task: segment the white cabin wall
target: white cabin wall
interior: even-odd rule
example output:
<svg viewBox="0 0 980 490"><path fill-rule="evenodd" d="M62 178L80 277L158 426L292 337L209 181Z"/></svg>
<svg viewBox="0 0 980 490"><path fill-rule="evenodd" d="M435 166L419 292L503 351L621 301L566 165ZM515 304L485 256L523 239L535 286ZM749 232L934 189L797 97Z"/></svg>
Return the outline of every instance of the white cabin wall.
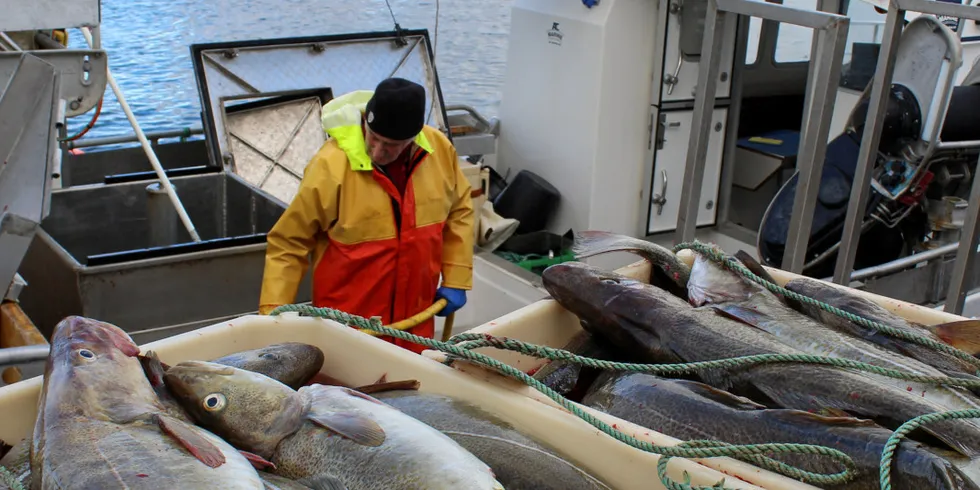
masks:
<svg viewBox="0 0 980 490"><path fill-rule="evenodd" d="M516 0L512 9L510 42L500 110L501 132L498 143L498 172L510 172L510 180L523 168L542 176L562 193L561 203L547 229L561 235L568 230L600 229L633 235L637 230L643 165L649 129L649 97L653 66L653 50L657 3L650 0L604 0L591 9L578 2L563 0ZM547 34L557 21L562 36L559 44Z"/></svg>
<svg viewBox="0 0 980 490"><path fill-rule="evenodd" d="M656 2L648 0L620 1L620 7L610 13L605 34L606 47L602 60L599 116L600 146L599 158L593 168L591 213L589 221L592 228L631 235L644 235L637 225L641 211L645 214L643 167L651 131L650 96L654 61L653 50L657 11Z"/></svg>
<svg viewBox="0 0 980 490"><path fill-rule="evenodd" d="M591 10L580 3L563 0L515 0L512 11L506 73L504 79L500 109L500 133L498 143L498 171L504 174L509 170L511 181L523 168L536 173L557 188L561 194L561 201L549 228L560 235L569 228L580 229L586 226L589 214L592 169L599 122L596 114L600 75L594 64L602 41L601 25L612 2L603 2ZM560 45L549 43L548 32L556 21L563 36Z"/></svg>

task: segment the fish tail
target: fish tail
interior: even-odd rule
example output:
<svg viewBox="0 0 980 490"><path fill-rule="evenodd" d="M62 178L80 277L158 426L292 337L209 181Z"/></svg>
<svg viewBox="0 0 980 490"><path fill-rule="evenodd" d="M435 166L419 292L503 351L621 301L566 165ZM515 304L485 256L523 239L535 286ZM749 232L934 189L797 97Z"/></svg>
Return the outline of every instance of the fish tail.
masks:
<svg viewBox="0 0 980 490"><path fill-rule="evenodd" d="M662 270L675 282L682 287L686 287L690 273L690 268L668 249L648 241L624 235L595 230L591 230L575 233L572 251L577 258L586 258L607 253L618 252L627 252L637 254Z"/></svg>
<svg viewBox="0 0 980 490"><path fill-rule="evenodd" d="M940 476L940 488L947 489L972 490L980 490L980 485L963 471L952 463L943 459L938 458L936 471Z"/></svg>
<svg viewBox="0 0 980 490"><path fill-rule="evenodd" d="M980 354L980 320L971 320L973 319L947 323L930 327L942 341L965 352L975 356Z"/></svg>
<svg viewBox="0 0 980 490"><path fill-rule="evenodd" d="M925 425L920 429L934 436L956 451L971 459L980 457L980 428L966 420L961 419L955 420L947 420Z"/></svg>

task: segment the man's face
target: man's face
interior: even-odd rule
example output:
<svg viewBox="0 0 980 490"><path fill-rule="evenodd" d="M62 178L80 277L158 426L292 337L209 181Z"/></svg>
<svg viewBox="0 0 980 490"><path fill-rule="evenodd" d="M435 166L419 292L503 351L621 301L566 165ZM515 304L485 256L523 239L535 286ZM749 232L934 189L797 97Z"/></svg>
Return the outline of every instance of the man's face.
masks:
<svg viewBox="0 0 980 490"><path fill-rule="evenodd" d="M374 164L384 166L393 162L414 140L414 138L406 140L391 140L375 133L365 124L365 140L367 153Z"/></svg>

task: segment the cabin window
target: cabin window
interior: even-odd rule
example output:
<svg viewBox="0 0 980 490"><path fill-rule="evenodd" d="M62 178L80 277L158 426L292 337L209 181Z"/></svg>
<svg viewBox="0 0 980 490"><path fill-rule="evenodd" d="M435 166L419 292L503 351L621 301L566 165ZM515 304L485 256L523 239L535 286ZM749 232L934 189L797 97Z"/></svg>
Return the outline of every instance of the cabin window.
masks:
<svg viewBox="0 0 980 490"><path fill-rule="evenodd" d="M850 1L845 13L850 19L850 24L843 59L842 73L840 86L861 92L870 82L875 70L878 54L882 40L886 15L876 11L872 5L862 1Z"/></svg>
<svg viewBox="0 0 980 490"><path fill-rule="evenodd" d="M745 64L747 66L755 64L758 58L758 54L761 34L762 20L757 17L751 17L749 25L747 40Z"/></svg>
<svg viewBox="0 0 980 490"><path fill-rule="evenodd" d="M774 60L776 64L791 63L796 63L809 61L812 43L813 29L796 25L784 23L778 23ZM817 0L783 0L782 4L786 6L813 11L817 10Z"/></svg>

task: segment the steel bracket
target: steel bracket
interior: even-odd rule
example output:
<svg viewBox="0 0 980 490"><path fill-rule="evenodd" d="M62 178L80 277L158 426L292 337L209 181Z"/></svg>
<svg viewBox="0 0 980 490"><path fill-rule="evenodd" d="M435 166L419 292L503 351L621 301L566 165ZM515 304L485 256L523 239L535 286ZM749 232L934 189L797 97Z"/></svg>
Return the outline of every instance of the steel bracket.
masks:
<svg viewBox="0 0 980 490"><path fill-rule="evenodd" d="M94 108L105 92L107 81L107 55L104 50L80 49L66 49L62 50L39 50L20 52L0 52L0 80L9 80L20 65L22 55L27 53L53 66L60 75L60 97L66 100L66 117L73 117L83 114Z"/></svg>

